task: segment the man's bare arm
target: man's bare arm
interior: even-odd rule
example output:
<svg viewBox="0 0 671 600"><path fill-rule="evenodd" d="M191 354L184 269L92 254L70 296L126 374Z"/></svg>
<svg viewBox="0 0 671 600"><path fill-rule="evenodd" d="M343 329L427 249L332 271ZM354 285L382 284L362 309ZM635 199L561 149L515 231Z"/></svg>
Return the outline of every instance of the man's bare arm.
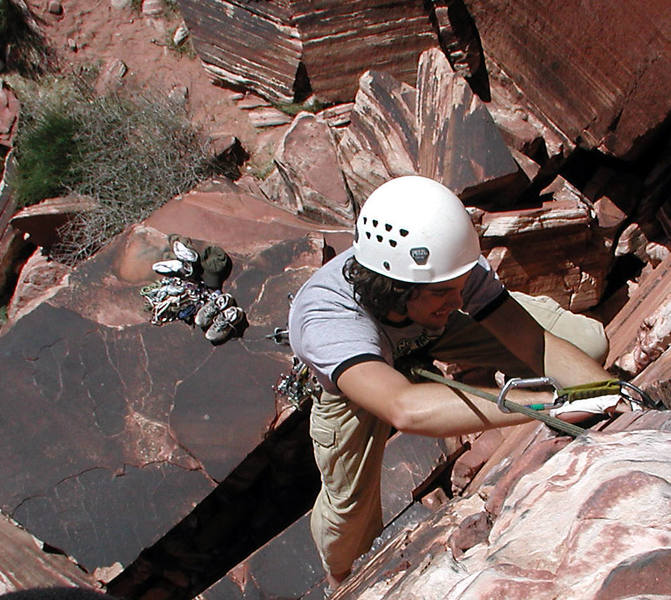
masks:
<svg viewBox="0 0 671 600"><path fill-rule="evenodd" d="M346 370L338 379L338 386L348 398L401 431L437 437L445 437L525 422L530 419L520 414L508 414L501 412L495 404L435 383L412 384L402 374L383 362L374 361L357 364ZM610 378L610 374L595 361L570 343L547 332L512 298L508 299L481 323L536 373L554 377L563 387ZM551 393L518 389L511 392L508 398L522 405L550 401ZM571 420L579 419L586 415L576 414ZM497 394L499 390L491 389L490 393Z"/></svg>
<svg viewBox="0 0 671 600"><path fill-rule="evenodd" d="M480 322L514 354L532 369L536 374L554 377L563 386L576 385L611 378L610 374L598 363L578 348L546 331L510 296L505 302Z"/></svg>
<svg viewBox="0 0 671 600"><path fill-rule="evenodd" d="M495 404L474 396L456 391L438 383L411 383L402 374L382 361L362 362L349 368L338 379L338 387L348 399L401 431L435 437L447 437L526 422L530 419L520 414L507 414L500 411ZM514 389L509 398L522 404L550 400L550 394Z"/></svg>

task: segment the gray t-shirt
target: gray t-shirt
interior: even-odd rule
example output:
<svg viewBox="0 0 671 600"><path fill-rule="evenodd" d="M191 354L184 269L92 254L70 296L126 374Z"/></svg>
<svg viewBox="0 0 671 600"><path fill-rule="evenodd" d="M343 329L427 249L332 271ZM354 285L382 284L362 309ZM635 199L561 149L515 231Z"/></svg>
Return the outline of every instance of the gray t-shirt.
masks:
<svg viewBox="0 0 671 600"><path fill-rule="evenodd" d="M340 374L350 366L368 360L382 360L393 366L394 360L425 346L442 335L444 328L432 331L412 322L396 325L379 321L356 302L351 284L347 283L342 273L343 264L354 253L351 248L332 259L312 276L300 289L293 300L289 315L289 336L292 349L297 357L309 366L325 390L334 394L339 393L336 383ZM461 310L475 319L486 316L492 305L497 305L506 292L504 287L484 257L480 256L479 261L471 272L462 293L463 305Z"/></svg>

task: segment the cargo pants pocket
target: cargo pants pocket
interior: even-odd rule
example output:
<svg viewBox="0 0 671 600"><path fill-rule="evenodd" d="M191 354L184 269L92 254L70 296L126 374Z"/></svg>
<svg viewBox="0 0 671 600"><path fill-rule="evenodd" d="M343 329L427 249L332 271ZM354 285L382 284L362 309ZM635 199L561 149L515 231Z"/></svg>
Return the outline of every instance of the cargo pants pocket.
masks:
<svg viewBox="0 0 671 600"><path fill-rule="evenodd" d="M315 459L318 468L321 474L322 480L330 495L340 496L346 495L351 484L345 470L340 452L337 426L317 415L312 414L310 424L310 436L312 440Z"/></svg>

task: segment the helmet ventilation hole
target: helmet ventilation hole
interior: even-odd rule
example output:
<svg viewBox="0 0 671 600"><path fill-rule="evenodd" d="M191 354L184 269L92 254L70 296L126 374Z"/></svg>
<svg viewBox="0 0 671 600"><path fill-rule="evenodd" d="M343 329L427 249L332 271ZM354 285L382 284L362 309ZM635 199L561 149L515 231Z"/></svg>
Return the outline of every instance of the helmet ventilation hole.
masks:
<svg viewBox="0 0 671 600"><path fill-rule="evenodd" d="M382 242L383 241L383 237L381 235L377 235L376 237L378 242Z"/></svg>
<svg viewBox="0 0 671 600"><path fill-rule="evenodd" d="M373 227L377 227L379 222L377 221L379 220L373 219L372 221Z"/></svg>
<svg viewBox="0 0 671 600"><path fill-rule="evenodd" d="M391 239L390 238L389 243L392 248L395 247L396 247L397 243L395 240Z"/></svg>
<svg viewBox="0 0 671 600"><path fill-rule="evenodd" d="M365 234L368 240L369 239L371 238L371 233L367 231L366 230Z"/></svg>
<svg viewBox="0 0 671 600"><path fill-rule="evenodd" d="M389 232L392 230L392 225L390 224L385 224L385 229L388 233Z"/></svg>
<svg viewBox="0 0 671 600"><path fill-rule="evenodd" d="M368 221L367 217L364 216L363 219L363 223L366 224L367 224L367 219Z"/></svg>
<svg viewBox="0 0 671 600"><path fill-rule="evenodd" d="M408 230L404 229L400 229L399 232L402 237L406 237L409 233Z"/></svg>
<svg viewBox="0 0 671 600"><path fill-rule="evenodd" d="M388 271L391 269L390 264L386 261L384 262L383 263L383 267Z"/></svg>

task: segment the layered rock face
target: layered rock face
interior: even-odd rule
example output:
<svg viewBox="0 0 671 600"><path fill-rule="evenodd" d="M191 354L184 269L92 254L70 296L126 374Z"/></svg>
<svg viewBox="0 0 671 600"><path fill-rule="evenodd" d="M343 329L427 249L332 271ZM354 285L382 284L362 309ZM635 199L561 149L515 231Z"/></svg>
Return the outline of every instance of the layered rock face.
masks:
<svg viewBox="0 0 671 600"><path fill-rule="evenodd" d="M413 80L419 53L435 43L435 35L422 1L400 2L383 2L379 0L358 0L345 3L328 1L274 0L269 2L214 0L179 0L180 8L193 37L194 43L207 68L215 79L247 87L274 101L287 103L304 99L310 89L323 102L344 101L353 98L359 76L365 68L375 67L392 70L401 80Z"/></svg>
<svg viewBox="0 0 671 600"><path fill-rule="evenodd" d="M595 148L618 157L631 157L640 151L642 140L655 132L671 110L671 80L659 75L671 69L671 41L669 37L669 6L664 0L643 3L628 1L619 3L617 9L596 0L585 2L578 0L560 3L514 2L507 0L464 0L474 19L487 56L501 65L533 104L571 139L587 148Z"/></svg>
<svg viewBox="0 0 671 600"><path fill-rule="evenodd" d="M641 4L630 0L620 3L617 11L598 1L542 5L532 2L517 3L504 0L443 0L431 2L382 2L378 0L358 0L354 2L279 0L264 3L236 0L178 1L203 63L216 79L247 87L277 102L301 101L311 90L322 103L353 100L361 73L370 69L385 71L405 83L414 83L419 53L431 47L443 47L454 68L469 78L483 75L484 56L501 66L534 107L574 143L621 157L636 157L663 123L671 107L668 78L661 76L671 65L667 7L663 0ZM477 86L480 95L489 96L486 74Z"/></svg>
<svg viewBox="0 0 671 600"><path fill-rule="evenodd" d="M666 449L671 440L667 431L643 430L614 433L590 433L565 446L539 439L532 452L535 456L513 483L499 472L490 472L491 482L485 481L478 497L454 500L441 506L429 520L405 528L369 557L369 561L334 597L339 598L393 599L422 598L427 600L479 598L483 597L597 599L670 595L671 587L665 573L669 565L668 494L671 474ZM668 428L668 418L658 414L655 428ZM385 572L374 569L374 564L385 563ZM509 463L502 471L514 469Z"/></svg>
<svg viewBox="0 0 671 600"><path fill-rule="evenodd" d="M224 2L217 0L204 2L197 0L179 0L180 8L191 33L194 44L207 68L215 78L246 88L250 88L278 101L293 102L295 82L302 56L302 44L295 27L291 23L291 14L288 1L270 2Z"/></svg>
<svg viewBox="0 0 671 600"><path fill-rule="evenodd" d="M303 413L278 393L278 379L292 367L288 347L273 342L273 331L284 326L291 294L332 254L349 246L354 217L372 189L390 177L415 173L437 178L461 194L480 235L483 251L509 288L550 296L573 311L597 308L606 318L611 346L606 365L670 404L671 357L668 228L671 146L660 144L650 165L576 164L575 144L618 156L637 155L669 111L664 99L641 118L628 102L635 97L643 107L658 92L643 85L666 59L666 43L650 34L656 2L645 6L633 22L642 26L627 48L639 48L644 34L662 58L641 63L625 95L619 69L586 72L559 61L562 78L580 77L585 90L565 103L552 65L533 71L534 54L518 65L523 46L496 54L498 4L469 2L485 48L511 72L490 67L490 101L486 103L448 63L472 79L485 63L472 28L465 39L449 29L455 2L236 2L179 0L196 45L213 77L248 88L282 103L311 88L318 97L354 101L294 118L273 113L274 124L292 121L274 152L270 175L215 181L168 203L145 222L126 231L94 259L73 269L48 262L38 249L22 270L0 343L0 354L11 379L2 400L12 419L0 424L5 445L0 466L6 482L0 494L0 507L45 542L75 558L113 593L131 598L183 599L202 591L207 600L260 597L320 598L323 576L304 514L318 485ZM467 439L435 440L399 435L390 440L383 475L385 533L338 594L339 598L463 598L478 597L599 598L671 594L668 588L668 416L653 412L626 416L574 442L534 426ZM241 337L214 348L196 327L180 322L152 325L140 292L158 279L150 266L168 251L166 235L191 236L198 251L213 243L229 251L234 268L223 286L246 312L249 326ZM64 198L15 214L10 237L48 245L57 225L73 208ZM568 38L578 32L548 21L552 8L527 5L524 16L538 46L546 41L535 26L556 27ZM608 278L623 260L647 263L641 275L613 295ZM517 6L507 5L501 28L520 28ZM602 14L611 29L625 32L630 25ZM551 57L558 50L546 43L538 56ZM550 100L538 110L546 85ZM586 4L570 8L579 16Z"/></svg>

